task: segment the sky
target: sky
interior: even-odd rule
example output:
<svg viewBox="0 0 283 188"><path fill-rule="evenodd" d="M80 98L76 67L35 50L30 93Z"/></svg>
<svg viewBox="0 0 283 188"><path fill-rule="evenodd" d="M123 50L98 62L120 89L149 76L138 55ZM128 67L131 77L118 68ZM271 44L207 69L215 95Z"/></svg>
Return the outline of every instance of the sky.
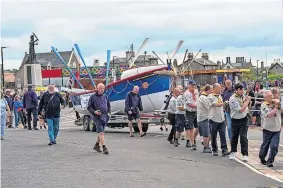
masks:
<svg viewBox="0 0 283 188"><path fill-rule="evenodd" d="M283 0L196 0L192 1L186 0L156 0L152 1L146 0L1 0L1 46L10 47L4 50L4 65L6 69L18 68L21 63L24 53L28 52L29 38L33 31L39 37L39 44L36 48L36 52L46 52L51 51L51 46L55 46L60 51L71 50L75 43L79 44L87 65L92 65L95 58L99 59L101 64L106 61L106 51L111 49L111 56L125 57L125 51L129 50L130 44L134 44L135 52L147 36L150 40L143 50L150 54L155 51L162 59L166 60L166 52L171 54L180 40L185 41L175 57L179 62L183 59L186 49L196 54L199 49L210 54L209 58L213 61L225 61L226 57L230 57L233 63L237 57L245 57L248 61L250 57L254 65L258 61L267 61L269 65L280 58L283 63Z"/></svg>

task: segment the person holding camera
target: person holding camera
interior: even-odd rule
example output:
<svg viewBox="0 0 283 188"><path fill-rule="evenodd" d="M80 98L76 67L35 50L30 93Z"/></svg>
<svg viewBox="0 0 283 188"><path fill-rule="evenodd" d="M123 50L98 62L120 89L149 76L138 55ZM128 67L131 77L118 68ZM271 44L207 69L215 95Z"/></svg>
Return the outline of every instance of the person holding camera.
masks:
<svg viewBox="0 0 283 188"><path fill-rule="evenodd" d="M143 132L140 117L140 112L143 111L142 101L140 96L138 92L139 92L139 88L138 86L134 86L133 90L128 93L125 100L125 112L128 116L128 120L129 122L128 124L130 132L130 137L134 137L133 132L133 122L132 122L134 119L138 121L137 122L140 134L140 137L142 137L146 135L147 134Z"/></svg>
<svg viewBox="0 0 283 188"><path fill-rule="evenodd" d="M105 145L105 138L104 136L105 128L109 120L111 111L110 101L109 101L107 96L104 93L105 89L105 85L101 83L97 85L97 92L90 96L88 103L88 107L87 108L89 112L93 115L93 120L95 124L98 134L96 144L95 144L93 149L98 152L102 152L102 151L99 145L100 144L102 145L103 153L103 154L107 154L109 153L108 149Z"/></svg>
<svg viewBox="0 0 283 188"><path fill-rule="evenodd" d="M248 140L247 136L248 128L249 123L247 115L247 111L249 104L251 101L251 97L249 96L245 98L243 97L244 92L243 85L239 84L235 84L235 94L232 95L229 100L229 105L231 110L232 126L232 132L231 149L231 153L229 158L232 160L235 159L237 150L238 140L238 139L240 135L241 151L241 152L243 156L243 162L248 162Z"/></svg>

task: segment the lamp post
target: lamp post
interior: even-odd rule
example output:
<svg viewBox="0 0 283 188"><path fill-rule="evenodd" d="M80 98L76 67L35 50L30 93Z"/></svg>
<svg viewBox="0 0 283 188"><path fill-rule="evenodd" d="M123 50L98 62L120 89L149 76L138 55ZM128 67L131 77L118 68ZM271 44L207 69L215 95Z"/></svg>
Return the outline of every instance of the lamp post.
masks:
<svg viewBox="0 0 283 188"><path fill-rule="evenodd" d="M257 60L257 81L258 79L258 64L259 60Z"/></svg>
<svg viewBox="0 0 283 188"><path fill-rule="evenodd" d="M1 47L1 61L2 63L1 68L2 80L2 84L3 94L4 92L5 87L4 74L4 61L3 57L4 53L3 55L3 49L8 48L6 47Z"/></svg>

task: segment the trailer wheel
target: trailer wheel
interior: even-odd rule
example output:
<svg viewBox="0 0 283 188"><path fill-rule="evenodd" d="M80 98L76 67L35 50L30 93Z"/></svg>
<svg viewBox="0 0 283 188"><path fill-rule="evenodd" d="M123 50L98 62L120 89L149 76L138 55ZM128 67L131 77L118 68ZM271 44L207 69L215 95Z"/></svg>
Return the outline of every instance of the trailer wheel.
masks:
<svg viewBox="0 0 283 188"><path fill-rule="evenodd" d="M89 128L90 131L92 132L96 132L96 126L94 122L95 121L90 121Z"/></svg>
<svg viewBox="0 0 283 188"><path fill-rule="evenodd" d="M146 133L148 130L148 124L143 124L142 127L142 131Z"/></svg>
<svg viewBox="0 0 283 188"><path fill-rule="evenodd" d="M89 127L90 123L90 117L86 115L85 117L84 115L83 122L83 130L85 131L89 131L90 129L90 125Z"/></svg>

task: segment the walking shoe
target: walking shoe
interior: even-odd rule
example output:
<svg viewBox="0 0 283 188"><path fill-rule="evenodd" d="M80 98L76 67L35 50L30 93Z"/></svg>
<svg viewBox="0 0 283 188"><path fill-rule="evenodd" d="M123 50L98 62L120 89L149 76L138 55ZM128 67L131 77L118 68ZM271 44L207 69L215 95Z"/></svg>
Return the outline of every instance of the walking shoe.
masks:
<svg viewBox="0 0 283 188"><path fill-rule="evenodd" d="M270 168L274 167L273 163L267 163L267 167L271 167Z"/></svg>
<svg viewBox="0 0 283 188"><path fill-rule="evenodd" d="M211 149L208 147L207 148L205 147L204 146L203 153L212 153Z"/></svg>
<svg viewBox="0 0 283 188"><path fill-rule="evenodd" d="M231 153L227 151L223 151L222 154L223 157L227 156Z"/></svg>
<svg viewBox="0 0 283 188"><path fill-rule="evenodd" d="M196 150L197 147L196 144L192 144L191 149L192 150Z"/></svg>
<svg viewBox="0 0 283 188"><path fill-rule="evenodd" d="M262 165L267 165L267 161L264 159L260 159Z"/></svg>
<svg viewBox="0 0 283 188"><path fill-rule="evenodd" d="M103 147L103 154L109 154L109 152L107 148L108 147Z"/></svg>
<svg viewBox="0 0 283 188"><path fill-rule="evenodd" d="M179 146L178 140L175 140L174 142L174 146L177 147Z"/></svg>
<svg viewBox="0 0 283 188"><path fill-rule="evenodd" d="M231 152L229 156L230 161L231 160L235 160L236 158L236 154L233 152Z"/></svg>
<svg viewBox="0 0 283 188"><path fill-rule="evenodd" d="M167 131L168 131L168 128L164 129Z"/></svg>
<svg viewBox="0 0 283 188"><path fill-rule="evenodd" d="M36 127L34 127L34 130L40 130Z"/></svg>
<svg viewBox="0 0 283 188"><path fill-rule="evenodd" d="M242 161L244 162L248 162L248 156L243 156Z"/></svg>
<svg viewBox="0 0 283 188"><path fill-rule="evenodd" d="M46 129L46 125L42 126L45 128L43 129Z"/></svg>
<svg viewBox="0 0 283 188"><path fill-rule="evenodd" d="M42 126L40 126L40 129L42 129Z"/></svg>
<svg viewBox="0 0 283 188"><path fill-rule="evenodd" d="M27 127L28 126L24 125L24 129L27 129Z"/></svg>
<svg viewBox="0 0 283 188"><path fill-rule="evenodd" d="M28 130L32 130L32 128L30 127L28 127Z"/></svg>
<svg viewBox="0 0 283 188"><path fill-rule="evenodd" d="M54 140L53 144L57 144L56 140L55 142Z"/></svg>
<svg viewBox="0 0 283 188"><path fill-rule="evenodd" d="M164 128L160 127L160 130L163 131L163 129Z"/></svg>
<svg viewBox="0 0 283 188"><path fill-rule="evenodd" d="M186 146L186 147L191 148L192 146L190 141L187 141Z"/></svg>
<svg viewBox="0 0 283 188"><path fill-rule="evenodd" d="M102 152L102 151L99 145L95 145L93 148L94 150L98 152Z"/></svg>
<svg viewBox="0 0 283 188"><path fill-rule="evenodd" d="M1 140L4 140L4 138L5 137L1 136Z"/></svg>
<svg viewBox="0 0 283 188"><path fill-rule="evenodd" d="M213 156L218 156L218 152L213 152Z"/></svg>
<svg viewBox="0 0 283 188"><path fill-rule="evenodd" d="M167 140L170 144L174 144L174 142L172 140L168 139Z"/></svg>
<svg viewBox="0 0 283 188"><path fill-rule="evenodd" d="M50 146L54 144L51 142L47 145L51 145Z"/></svg>

